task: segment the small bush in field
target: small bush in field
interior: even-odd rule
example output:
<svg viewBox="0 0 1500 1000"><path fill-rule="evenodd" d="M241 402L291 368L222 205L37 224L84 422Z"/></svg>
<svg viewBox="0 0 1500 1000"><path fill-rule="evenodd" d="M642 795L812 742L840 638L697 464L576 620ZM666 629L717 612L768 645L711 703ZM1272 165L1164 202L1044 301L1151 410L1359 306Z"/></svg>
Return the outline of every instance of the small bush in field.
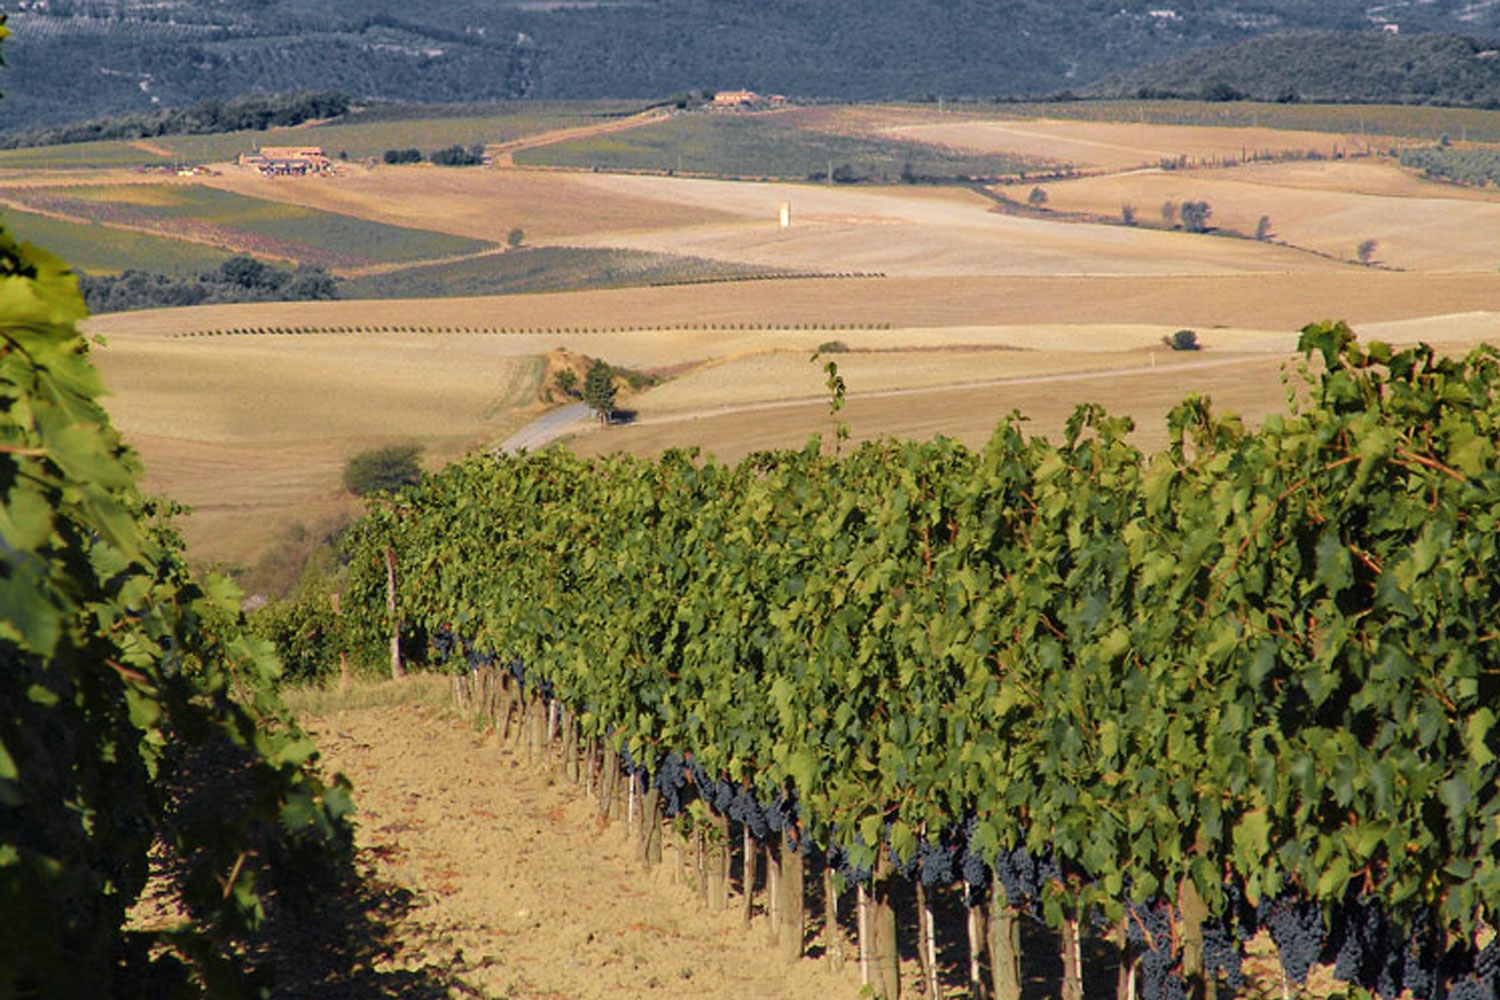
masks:
<svg viewBox="0 0 1500 1000"><path fill-rule="evenodd" d="M422 446L414 444L388 446L360 453L349 459L344 469L344 484L349 491L358 496L364 496L377 491L390 490L417 483L420 479L420 467L418 460Z"/></svg>

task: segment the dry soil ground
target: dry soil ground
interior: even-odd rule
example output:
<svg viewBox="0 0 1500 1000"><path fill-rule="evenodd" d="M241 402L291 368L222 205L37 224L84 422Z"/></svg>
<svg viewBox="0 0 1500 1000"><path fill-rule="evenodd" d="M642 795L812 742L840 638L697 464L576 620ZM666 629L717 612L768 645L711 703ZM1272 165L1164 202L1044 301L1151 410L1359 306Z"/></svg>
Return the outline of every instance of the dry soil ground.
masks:
<svg viewBox="0 0 1500 1000"><path fill-rule="evenodd" d="M480 734L443 711L397 706L338 711L308 720L329 770L345 772L354 781L359 810L355 843L377 879L414 893L412 905L391 936L400 944L384 971L442 968L471 996L532 1000L641 1000L824 1000L857 996L860 981L854 964L834 973L825 961L788 962L766 943L762 926L745 930L738 912L706 912L689 886L673 880L670 863L644 873L618 824L605 827L575 785L531 764L491 734Z"/></svg>
<svg viewBox="0 0 1500 1000"><path fill-rule="evenodd" d="M736 865L728 913L706 909L669 836L661 866L643 867L618 822L604 826L592 800L548 762L465 723L449 707L447 678L417 675L404 681L356 685L347 692L293 691L289 697L318 743L326 770L345 773L354 784L356 865L365 873L364 896L391 901L374 925L350 923L352 932L375 935L343 944L374 960L374 969L347 970L348 956L320 951L310 957L323 972L308 990L329 998L432 996L551 1000L851 1000L861 994L857 961L835 968L823 956L820 900L814 883L807 927L808 958L790 962L767 940L763 884L757 885L756 916L746 929ZM1325 998L1336 994L1326 966L1319 966L1306 987L1286 989L1268 937L1261 935L1247 947L1248 998ZM957 901L944 895L937 904L944 997L964 997L967 960L963 914ZM1056 940L1026 924L1022 941L1025 1000L1057 995ZM897 901L901 918L903 995L923 996L914 948L914 900ZM1085 966L1089 995L1111 993L1115 970L1103 955ZM851 900L840 902L845 955L854 956Z"/></svg>

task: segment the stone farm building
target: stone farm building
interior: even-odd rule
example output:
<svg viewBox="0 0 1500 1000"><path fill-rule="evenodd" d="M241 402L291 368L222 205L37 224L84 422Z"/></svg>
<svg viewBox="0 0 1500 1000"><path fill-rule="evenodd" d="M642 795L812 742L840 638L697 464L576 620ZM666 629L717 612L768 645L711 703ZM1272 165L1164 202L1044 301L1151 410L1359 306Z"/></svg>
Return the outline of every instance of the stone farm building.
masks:
<svg viewBox="0 0 1500 1000"><path fill-rule="evenodd" d="M327 174L333 172L333 164L321 147L306 146L302 147L263 147L252 153L242 153L238 161L240 166L252 168L267 176L303 176L311 174Z"/></svg>
<svg viewBox="0 0 1500 1000"><path fill-rule="evenodd" d="M714 94L712 106L718 109L768 106L779 107L786 103L786 98L782 95L763 96L753 91L747 90L735 90L733 91L721 91Z"/></svg>

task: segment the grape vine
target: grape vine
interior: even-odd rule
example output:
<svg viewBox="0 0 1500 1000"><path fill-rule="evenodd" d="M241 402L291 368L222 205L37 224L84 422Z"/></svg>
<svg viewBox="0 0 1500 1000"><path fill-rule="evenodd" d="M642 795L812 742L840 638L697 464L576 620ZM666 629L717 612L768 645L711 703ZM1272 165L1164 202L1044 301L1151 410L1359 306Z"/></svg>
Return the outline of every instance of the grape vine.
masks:
<svg viewBox="0 0 1500 1000"><path fill-rule="evenodd" d="M381 552L397 553L401 619L525 664L525 686L569 707L584 739L603 741L647 768L669 814L696 796L711 814L809 841L853 878L878 877L885 858L927 884L997 881L1007 905L1067 928L1095 911L1109 924L1174 924L1139 940L1143 996L1174 997L1206 974L1236 984L1241 931L1255 921L1271 927L1291 981L1324 957L1386 996L1398 979L1421 994L1468 976L1474 960L1435 952L1432 940L1469 940L1500 903L1497 740L1500 473L1496 352L1486 348L1461 359L1358 342L1342 323L1307 327L1299 401L1254 432L1192 397L1169 415L1170 446L1150 457L1129 445L1130 422L1081 406L1056 445L1024 435L1017 417L1006 418L978 453L947 440L870 443L838 458L819 449L758 454L733 467L672 451L656 461L546 454L456 464L372 512L353 532L348 602L355 625L375 637L387 630ZM1377 910L1380 930L1348 930L1354 898ZM1200 899L1205 915L1187 920L1184 898Z"/></svg>
<svg viewBox="0 0 1500 1000"><path fill-rule="evenodd" d="M269 645L250 636L230 587L190 576L174 534L159 521L168 506L143 499L134 485L140 468L97 401L102 388L75 323L85 315L74 277L63 262L0 231L0 663L0 949L0 996L241 996L257 988L240 945L264 913L257 880L273 848L288 859L344 849L351 805L346 782L324 783L314 771L315 749L274 694L280 668ZM152 845L178 863L177 894L191 919L166 930L128 930L125 917L147 883ZM201 790L201 754L231 753L251 794L197 809L186 789Z"/></svg>

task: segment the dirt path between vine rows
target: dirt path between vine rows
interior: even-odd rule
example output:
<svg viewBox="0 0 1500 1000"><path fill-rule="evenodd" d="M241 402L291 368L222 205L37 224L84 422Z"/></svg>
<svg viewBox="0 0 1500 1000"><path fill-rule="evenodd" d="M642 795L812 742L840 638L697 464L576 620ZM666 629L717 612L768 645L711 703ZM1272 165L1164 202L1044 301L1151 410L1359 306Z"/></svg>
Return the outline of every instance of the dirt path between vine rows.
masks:
<svg viewBox="0 0 1500 1000"><path fill-rule="evenodd" d="M858 970L852 963L836 974L821 960L785 961L767 944L762 923L745 930L733 899L730 913L706 912L689 886L673 883L670 862L646 873L637 862L619 824L601 828L590 803L576 786L526 761L521 754L447 714L430 709L383 707L339 711L305 720L318 740L327 768L345 773L356 786L358 859L378 878L413 893L412 905L393 929L398 946L388 961L391 971L442 968L456 995L537 1000L612 998L835 1000L859 994Z"/></svg>

